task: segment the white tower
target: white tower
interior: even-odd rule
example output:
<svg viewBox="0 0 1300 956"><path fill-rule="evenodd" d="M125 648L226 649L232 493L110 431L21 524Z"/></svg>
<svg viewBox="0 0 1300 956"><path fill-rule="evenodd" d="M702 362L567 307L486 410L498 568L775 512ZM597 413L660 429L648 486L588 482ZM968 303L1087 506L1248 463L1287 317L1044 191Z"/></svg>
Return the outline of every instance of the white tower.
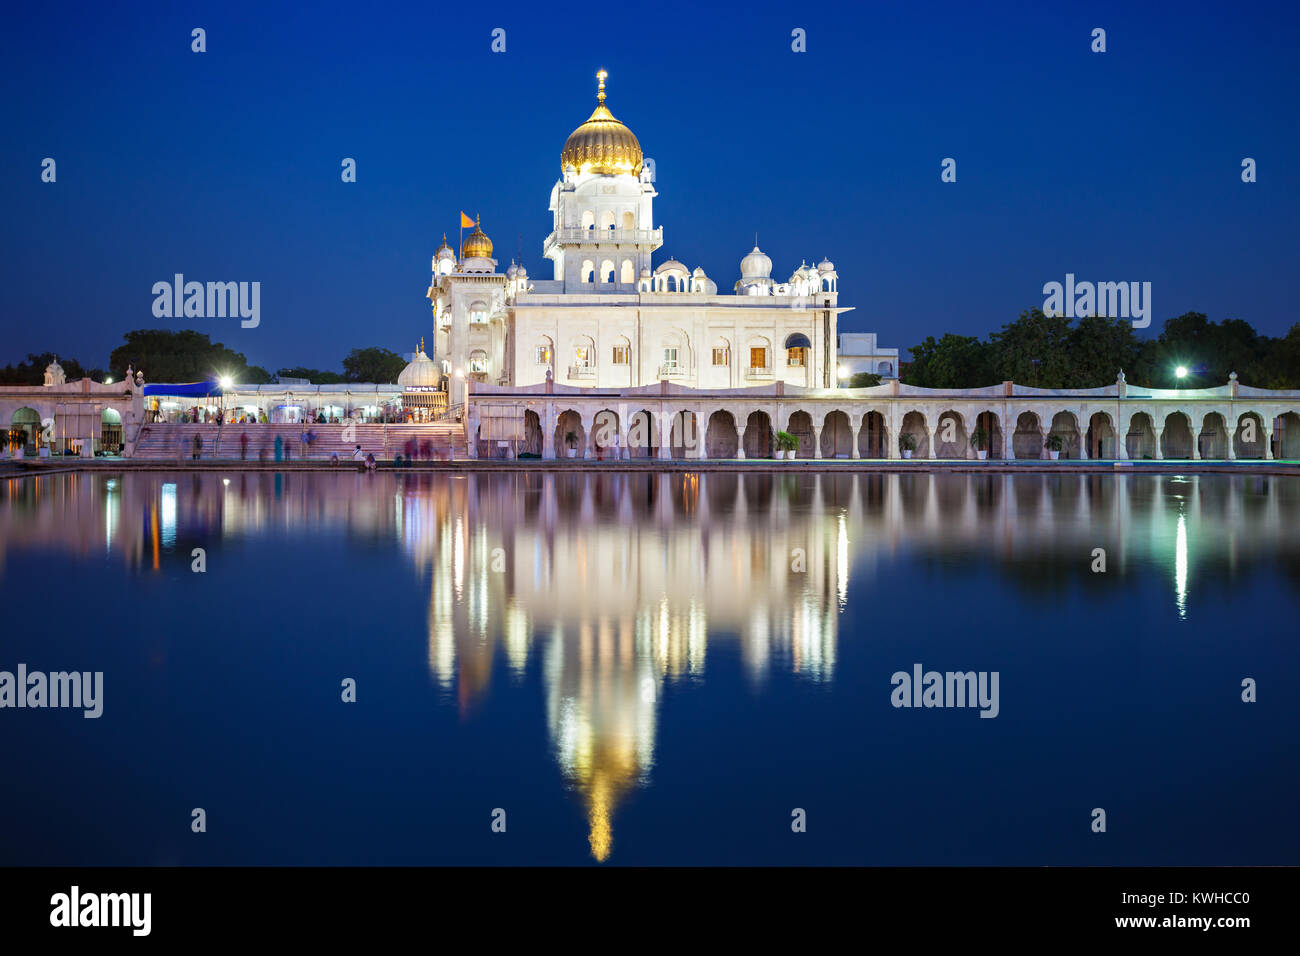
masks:
<svg viewBox="0 0 1300 956"><path fill-rule="evenodd" d="M652 200L657 195L636 136L604 106L606 71L599 71L598 76L598 105L589 118L569 136L562 151L561 178L552 190L550 205L555 227L544 243L544 256L554 262L554 279L564 283L564 291L570 294L584 291L635 292L641 271L650 269L651 254L662 245L662 230L653 227Z"/></svg>

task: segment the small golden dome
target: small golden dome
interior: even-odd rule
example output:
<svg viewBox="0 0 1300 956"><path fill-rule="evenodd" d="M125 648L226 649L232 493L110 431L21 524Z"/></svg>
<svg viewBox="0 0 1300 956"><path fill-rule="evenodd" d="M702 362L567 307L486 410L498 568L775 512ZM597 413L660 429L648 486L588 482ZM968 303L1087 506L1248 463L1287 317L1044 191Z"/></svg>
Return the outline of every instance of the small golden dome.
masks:
<svg viewBox="0 0 1300 956"><path fill-rule="evenodd" d="M481 231L481 221L476 218L476 225L473 233L462 242L462 259L475 258L491 258L493 247L492 241Z"/></svg>
<svg viewBox="0 0 1300 956"><path fill-rule="evenodd" d="M562 150L561 162L562 172L571 168L581 173L622 174L638 175L642 166L643 156L638 140L631 130L613 116L605 106L604 80L607 75L603 70L598 73L598 105L589 118L569 136Z"/></svg>

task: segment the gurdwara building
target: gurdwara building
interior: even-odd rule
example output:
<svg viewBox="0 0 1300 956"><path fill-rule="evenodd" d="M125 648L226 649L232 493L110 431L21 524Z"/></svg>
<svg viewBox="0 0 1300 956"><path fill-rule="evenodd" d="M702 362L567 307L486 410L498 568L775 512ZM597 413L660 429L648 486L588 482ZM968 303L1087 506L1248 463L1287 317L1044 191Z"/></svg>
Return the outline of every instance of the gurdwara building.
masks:
<svg viewBox="0 0 1300 956"><path fill-rule="evenodd" d="M560 176L549 195L554 228L542 245L552 275L542 278L513 263L502 271L480 222L463 240L459 255L444 240L432 262L433 358L448 379L450 403L464 402L467 379L492 385L527 386L547 381L604 390L644 386L665 380L690 387L728 389L779 383L812 388L834 388L837 384L837 320L847 309L838 305L838 276L832 261L799 265L784 282L772 277L772 260L756 246L740 260L739 277L725 295L703 269L670 259L654 267L651 257L664 243L664 230L654 222L655 178L635 134L606 107L605 72L600 71L596 110L566 140L560 154Z"/></svg>

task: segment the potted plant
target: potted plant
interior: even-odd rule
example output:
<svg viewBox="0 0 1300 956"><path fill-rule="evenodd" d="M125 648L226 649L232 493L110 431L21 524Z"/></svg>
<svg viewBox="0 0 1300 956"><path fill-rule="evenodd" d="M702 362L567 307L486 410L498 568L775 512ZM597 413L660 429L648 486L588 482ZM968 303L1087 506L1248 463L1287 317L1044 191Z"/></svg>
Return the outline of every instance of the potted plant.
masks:
<svg viewBox="0 0 1300 956"><path fill-rule="evenodd" d="M776 446L775 457L778 459L794 459L798 448L798 439L793 435L784 431L778 431L776 435Z"/></svg>
<svg viewBox="0 0 1300 956"><path fill-rule="evenodd" d="M576 432L570 431L565 435L565 441L568 448L568 457L572 458L576 457L578 436Z"/></svg>
<svg viewBox="0 0 1300 956"><path fill-rule="evenodd" d="M903 459L911 459L917 444L915 436L910 433L904 433L899 436L899 446Z"/></svg>
<svg viewBox="0 0 1300 956"><path fill-rule="evenodd" d="M1058 434L1049 434L1044 441L1044 446L1047 450L1049 459L1054 460L1058 459L1064 443L1062 437Z"/></svg>
<svg viewBox="0 0 1300 956"><path fill-rule="evenodd" d="M976 451L976 457L980 460L986 460L988 456L988 446L990 437L988 431L982 426L977 426L972 433L970 440L972 445Z"/></svg>

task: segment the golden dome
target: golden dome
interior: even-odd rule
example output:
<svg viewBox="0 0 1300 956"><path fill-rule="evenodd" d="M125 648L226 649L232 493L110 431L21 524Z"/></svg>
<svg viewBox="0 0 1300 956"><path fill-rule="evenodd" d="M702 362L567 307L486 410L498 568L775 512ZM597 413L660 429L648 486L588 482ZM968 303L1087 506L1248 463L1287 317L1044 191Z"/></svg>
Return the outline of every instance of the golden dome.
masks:
<svg viewBox="0 0 1300 956"><path fill-rule="evenodd" d="M604 81L607 74L603 70L598 73L598 105L589 118L568 137L562 151L561 162L562 172L573 167L580 173L623 174L637 175L642 167L643 154L636 136L605 107Z"/></svg>
<svg viewBox="0 0 1300 956"><path fill-rule="evenodd" d="M482 232L480 221L476 217L476 225L473 233L462 242L462 259L475 258L491 258L493 247L491 240Z"/></svg>

